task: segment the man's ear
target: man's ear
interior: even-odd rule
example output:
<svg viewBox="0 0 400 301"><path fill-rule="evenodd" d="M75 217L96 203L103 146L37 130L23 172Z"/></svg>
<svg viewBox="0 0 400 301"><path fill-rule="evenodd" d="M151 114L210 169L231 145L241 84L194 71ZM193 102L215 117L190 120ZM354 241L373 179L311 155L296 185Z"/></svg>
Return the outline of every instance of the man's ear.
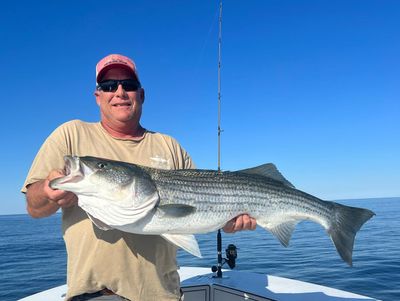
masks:
<svg viewBox="0 0 400 301"><path fill-rule="evenodd" d="M140 92L140 97L142 101L142 105L144 103L145 97L145 92L143 88L141 88L139 94Z"/></svg>
<svg viewBox="0 0 400 301"><path fill-rule="evenodd" d="M94 95L95 96L97 105L101 106L100 105L100 99L99 101L100 92L97 90L95 90Z"/></svg>

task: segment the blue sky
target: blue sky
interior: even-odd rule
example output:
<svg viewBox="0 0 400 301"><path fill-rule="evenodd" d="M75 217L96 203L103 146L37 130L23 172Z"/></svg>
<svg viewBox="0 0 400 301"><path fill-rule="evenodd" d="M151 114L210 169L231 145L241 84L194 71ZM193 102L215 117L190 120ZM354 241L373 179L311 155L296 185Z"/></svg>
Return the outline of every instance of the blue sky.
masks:
<svg viewBox="0 0 400 301"><path fill-rule="evenodd" d="M228 0L223 5L222 85L222 110L221 167L225 170L236 170L270 162L275 163L284 175L298 188L326 200L400 196L400 117L400 1L305 1L263 0L246 1ZM3 109L1 115L2 167L0 175L1 201L0 214L25 213L25 198L19 191L35 154L44 140L59 124L72 119L98 121L99 115L93 94L95 84L95 63L109 53L120 53L132 57L136 61L146 94L142 123L146 128L173 135L192 156L198 167L217 169L217 71L218 1L121 1L7 1L2 4L0 23L1 102Z"/></svg>

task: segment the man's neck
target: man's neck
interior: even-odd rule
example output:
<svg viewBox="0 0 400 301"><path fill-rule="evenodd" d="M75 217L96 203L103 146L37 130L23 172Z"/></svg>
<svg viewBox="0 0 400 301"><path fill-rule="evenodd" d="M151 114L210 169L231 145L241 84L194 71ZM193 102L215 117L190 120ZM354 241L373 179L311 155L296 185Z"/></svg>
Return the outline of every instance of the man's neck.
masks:
<svg viewBox="0 0 400 301"><path fill-rule="evenodd" d="M115 125L110 125L105 122L101 121L101 124L106 131L112 136L116 138L125 139L131 139L135 140L144 136L145 130L140 124L133 125L127 124L119 125L121 126Z"/></svg>

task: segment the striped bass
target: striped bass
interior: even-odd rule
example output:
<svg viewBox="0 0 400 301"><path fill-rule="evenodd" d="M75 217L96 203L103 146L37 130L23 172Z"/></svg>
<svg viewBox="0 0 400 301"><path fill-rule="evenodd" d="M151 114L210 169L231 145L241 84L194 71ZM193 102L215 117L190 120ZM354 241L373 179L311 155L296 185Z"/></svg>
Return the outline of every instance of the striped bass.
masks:
<svg viewBox="0 0 400 301"><path fill-rule="evenodd" d="M65 156L65 176L51 181L50 188L74 192L78 197L78 205L82 208L97 227L104 230L113 229L139 234L160 235L172 243L197 256L201 256L194 234L211 232L221 228L231 219L241 214L248 214L257 220L257 224L272 233L284 246L288 246L292 233L299 222L309 220L318 223L326 230L342 259L352 266L352 254L355 236L364 223L375 214L367 209L357 208L323 200L296 189L290 182L285 179L273 164L265 164L257 167L234 172L196 169L176 170L155 169L124 162L92 157Z"/></svg>

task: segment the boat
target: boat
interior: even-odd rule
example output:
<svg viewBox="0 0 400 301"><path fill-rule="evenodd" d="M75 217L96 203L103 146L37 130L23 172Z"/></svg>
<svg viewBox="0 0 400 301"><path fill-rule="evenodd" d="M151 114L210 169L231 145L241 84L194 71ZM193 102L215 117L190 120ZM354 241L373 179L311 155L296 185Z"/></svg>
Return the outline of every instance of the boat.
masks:
<svg viewBox="0 0 400 301"><path fill-rule="evenodd" d="M292 279L274 276L265 274L251 272L228 270L223 270L223 277L217 277L215 273L211 272L210 268L200 267L189 267L185 266L178 270L181 280L181 286L184 293L184 301L237 301L242 300L257 301L317 301L354 301L377 300L369 297L333 288ZM62 285L21 299L18 301L64 301L67 289L67 285Z"/></svg>

